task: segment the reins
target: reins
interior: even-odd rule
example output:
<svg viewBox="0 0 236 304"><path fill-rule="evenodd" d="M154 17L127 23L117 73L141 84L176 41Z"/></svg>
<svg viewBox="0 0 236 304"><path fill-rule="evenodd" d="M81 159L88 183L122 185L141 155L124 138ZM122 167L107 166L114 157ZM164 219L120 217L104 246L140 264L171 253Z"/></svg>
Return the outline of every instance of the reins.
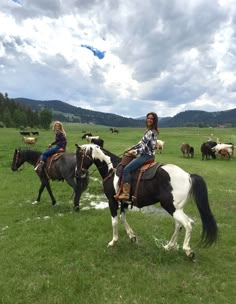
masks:
<svg viewBox="0 0 236 304"><path fill-rule="evenodd" d="M83 168L83 162L85 157L86 157L90 160L94 162L94 160L91 156L86 153L84 149L83 148L82 155L81 163L80 167L81 171L86 170L88 170ZM93 175L94 172L98 169L98 170L101 169L106 166L108 167L110 164L114 165L112 164L114 163L111 162L107 163L98 167L91 172L90 175ZM113 168L112 172L108 174L108 176L104 178L103 183L108 179L114 174L115 170L115 168ZM123 152L122 154L118 155L118 157L123 156Z"/></svg>

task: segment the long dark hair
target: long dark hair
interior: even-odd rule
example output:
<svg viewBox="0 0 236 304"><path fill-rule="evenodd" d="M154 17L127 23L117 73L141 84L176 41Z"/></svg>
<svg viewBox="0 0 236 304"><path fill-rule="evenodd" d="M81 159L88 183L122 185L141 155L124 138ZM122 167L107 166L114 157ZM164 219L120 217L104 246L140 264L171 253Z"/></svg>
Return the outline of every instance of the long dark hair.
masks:
<svg viewBox="0 0 236 304"><path fill-rule="evenodd" d="M146 116L146 120L148 116L151 115L153 116L153 123L152 128L156 130L157 134L159 134L158 123L158 117L156 113L154 112L149 112Z"/></svg>

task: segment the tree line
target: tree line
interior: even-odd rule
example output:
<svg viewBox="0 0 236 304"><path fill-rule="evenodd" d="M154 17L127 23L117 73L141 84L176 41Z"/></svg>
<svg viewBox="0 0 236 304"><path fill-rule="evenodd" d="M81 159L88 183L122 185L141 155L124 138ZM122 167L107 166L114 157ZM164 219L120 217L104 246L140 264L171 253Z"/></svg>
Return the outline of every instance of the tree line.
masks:
<svg viewBox="0 0 236 304"><path fill-rule="evenodd" d="M49 129L50 125L52 121L52 113L48 109L44 109L41 111L33 111L30 107L20 104L9 98L7 93L3 94L0 91L0 127L4 127L25 128L29 127L32 128L38 128Z"/></svg>

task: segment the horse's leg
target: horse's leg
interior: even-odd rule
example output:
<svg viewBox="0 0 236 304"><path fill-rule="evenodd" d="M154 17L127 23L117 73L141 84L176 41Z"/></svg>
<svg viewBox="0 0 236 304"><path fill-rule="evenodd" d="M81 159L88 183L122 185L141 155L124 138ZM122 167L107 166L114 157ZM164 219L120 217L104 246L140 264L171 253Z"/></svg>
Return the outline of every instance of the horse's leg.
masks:
<svg viewBox="0 0 236 304"><path fill-rule="evenodd" d="M174 212L173 216L177 222L178 221L185 229L185 235L183 245L183 249L185 252L187 256L192 258L194 256L194 252L192 250L190 246L190 241L192 229L192 224L195 222L185 214L182 209L179 209Z"/></svg>
<svg viewBox="0 0 236 304"><path fill-rule="evenodd" d="M50 184L48 179L46 179L41 183L44 183L44 188L46 185L46 188L51 198L52 204L53 205L57 204L56 203L56 200L52 192Z"/></svg>
<svg viewBox="0 0 236 304"><path fill-rule="evenodd" d="M121 213L120 218L125 228L126 232L129 237L131 241L132 242L136 242L136 235L132 229L129 225L126 219L126 212L127 206L126 208L122 202L121 211Z"/></svg>
<svg viewBox="0 0 236 304"><path fill-rule="evenodd" d="M43 190L44 192L45 185L42 181L39 189L38 196L36 200L37 201L35 201L31 204L36 204L40 202L41 197Z"/></svg>
<svg viewBox="0 0 236 304"><path fill-rule="evenodd" d="M66 180L69 185L73 188L74 192L74 209L75 211L79 211L79 205L80 199L82 192L83 191L80 191L79 185L78 181L77 184L74 179L74 177L70 178L67 178Z"/></svg>
<svg viewBox="0 0 236 304"><path fill-rule="evenodd" d="M115 245L115 244L118 240L118 217L117 213L118 207L118 203L115 199L111 198L109 201L109 205L111 214L112 225L113 233L113 237L111 241L109 242L107 247L111 247Z"/></svg>
<svg viewBox="0 0 236 304"><path fill-rule="evenodd" d="M175 230L170 240L167 245L163 246L165 248L163 249L169 250L174 249L178 249L178 245L177 241L179 232L182 226L181 225L176 219L175 221Z"/></svg>
<svg viewBox="0 0 236 304"><path fill-rule="evenodd" d="M79 202L81 194L77 189L77 186L74 180L74 177L70 177L72 178L66 178L66 181L69 186L71 186L72 189L73 187L74 193L74 208L75 210L79 210Z"/></svg>

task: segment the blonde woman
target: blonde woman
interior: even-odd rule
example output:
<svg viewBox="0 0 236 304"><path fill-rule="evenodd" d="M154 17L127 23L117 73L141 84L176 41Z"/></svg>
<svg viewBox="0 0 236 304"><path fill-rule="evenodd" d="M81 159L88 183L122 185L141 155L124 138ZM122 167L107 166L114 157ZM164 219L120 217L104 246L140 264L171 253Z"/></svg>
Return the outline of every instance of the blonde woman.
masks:
<svg viewBox="0 0 236 304"><path fill-rule="evenodd" d="M53 126L53 131L55 134L55 141L50 144L49 143L48 149L44 152L43 152L41 156L41 160L37 166L36 165L35 169L37 172L41 172L44 164L47 158L48 157L54 154L60 149L64 150L65 151L67 143L66 134L66 133L61 122L57 121L56 121Z"/></svg>

